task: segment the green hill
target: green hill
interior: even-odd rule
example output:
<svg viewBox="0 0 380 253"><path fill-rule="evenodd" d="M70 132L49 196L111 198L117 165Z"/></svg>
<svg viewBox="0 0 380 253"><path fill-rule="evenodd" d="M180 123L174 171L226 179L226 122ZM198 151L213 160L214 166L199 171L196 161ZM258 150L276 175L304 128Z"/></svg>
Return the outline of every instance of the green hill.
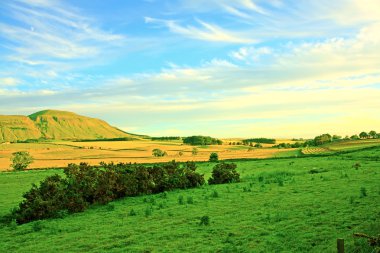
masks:
<svg viewBox="0 0 380 253"><path fill-rule="evenodd" d="M0 115L0 142L8 142L24 141L30 139L52 139L57 140L70 139L74 139L78 140L83 139L102 139L125 138L136 138L136 135L130 134L111 126L103 120L83 116L70 112L54 110L46 110L34 113L28 116L16 116Z"/></svg>

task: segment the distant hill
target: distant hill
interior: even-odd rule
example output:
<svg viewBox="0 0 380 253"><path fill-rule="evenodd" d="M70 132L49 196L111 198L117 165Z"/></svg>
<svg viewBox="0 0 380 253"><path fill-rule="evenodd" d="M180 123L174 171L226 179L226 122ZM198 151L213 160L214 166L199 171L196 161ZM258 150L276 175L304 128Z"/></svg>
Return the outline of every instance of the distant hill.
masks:
<svg viewBox="0 0 380 253"><path fill-rule="evenodd" d="M0 115L0 142L10 142L23 141L33 139L51 139L58 140L73 139L77 140L86 139L104 139L127 138L139 138L139 135L130 134L110 125L102 120L83 116L70 112L54 110L46 110L34 113L28 116L16 116Z"/></svg>

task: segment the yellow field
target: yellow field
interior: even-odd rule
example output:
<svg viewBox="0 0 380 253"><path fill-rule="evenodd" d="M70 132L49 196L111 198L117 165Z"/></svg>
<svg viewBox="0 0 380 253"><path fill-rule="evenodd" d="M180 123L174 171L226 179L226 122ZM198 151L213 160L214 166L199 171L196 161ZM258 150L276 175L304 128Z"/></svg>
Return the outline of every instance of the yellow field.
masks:
<svg viewBox="0 0 380 253"><path fill-rule="evenodd" d="M220 159L249 158L264 158L273 157L283 152L286 152L293 149L276 149L266 148L258 149L240 145L223 145L201 146L195 147L199 150L197 155L192 155L192 150L195 146L186 145L179 141L159 141L138 140L134 141L122 141L106 142L102 141L86 142L76 142L64 141L49 143L22 143L0 144L0 170L10 170L10 163L11 153L18 151L29 151L35 160L30 166L30 168L64 167L69 163L74 163L87 162L91 164L98 164L102 161L109 162L126 162L149 163L170 161L174 159L177 161L207 161L211 152L217 152ZM152 150L156 148L166 151L168 155L164 157L152 157ZM183 153L180 157L179 151Z"/></svg>

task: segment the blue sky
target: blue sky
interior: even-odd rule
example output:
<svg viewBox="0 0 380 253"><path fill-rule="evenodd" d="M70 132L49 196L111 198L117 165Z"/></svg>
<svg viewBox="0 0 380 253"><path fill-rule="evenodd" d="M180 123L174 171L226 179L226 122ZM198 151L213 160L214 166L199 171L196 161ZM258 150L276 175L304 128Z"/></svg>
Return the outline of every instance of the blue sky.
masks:
<svg viewBox="0 0 380 253"><path fill-rule="evenodd" d="M88 116L101 118L127 131L158 136L202 134L220 137L310 137L327 132L344 135L380 128L380 2L376 0L321 0L317 1L253 0L150 0L132 1L112 0L108 1L4 0L0 6L0 114L28 114L48 108L71 111Z"/></svg>

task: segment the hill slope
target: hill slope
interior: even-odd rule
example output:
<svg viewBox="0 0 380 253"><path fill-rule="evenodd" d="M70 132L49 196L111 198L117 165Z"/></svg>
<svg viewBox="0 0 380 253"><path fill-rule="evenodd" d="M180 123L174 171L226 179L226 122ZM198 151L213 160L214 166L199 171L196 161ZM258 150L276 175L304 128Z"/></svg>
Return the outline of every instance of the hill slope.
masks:
<svg viewBox="0 0 380 253"><path fill-rule="evenodd" d="M0 116L0 141L21 141L29 139L37 139L41 138L58 140L67 139L97 139L112 138L135 137L134 135L126 133L110 125L104 121L99 119L82 116L71 112L52 110L45 110L26 116Z"/></svg>

